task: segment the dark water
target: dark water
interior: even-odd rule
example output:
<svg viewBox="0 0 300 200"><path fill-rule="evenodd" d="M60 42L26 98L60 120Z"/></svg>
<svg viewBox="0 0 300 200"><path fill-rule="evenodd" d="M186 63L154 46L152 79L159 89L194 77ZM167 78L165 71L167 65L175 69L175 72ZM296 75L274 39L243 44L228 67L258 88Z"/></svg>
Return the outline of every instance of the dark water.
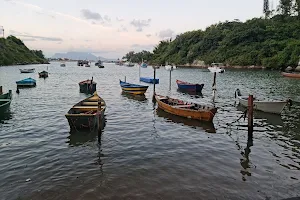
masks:
<svg viewBox="0 0 300 200"><path fill-rule="evenodd" d="M161 110L154 110L152 99L153 87L149 87L145 98L138 98L122 94L117 80L126 78L128 82L138 82L138 69L106 64L104 69L79 67L74 63L67 63L67 67L63 68L57 63L51 63L49 67L49 78L40 80L36 74L20 74L19 68L34 68L38 71L46 70L46 65L0 67L0 83L5 90L16 89L15 81L31 76L37 79L37 88L22 89L19 95L14 94L10 112L0 118L0 199L280 199L300 195L300 139L299 126L300 105L295 102L290 110L286 109L281 116L259 113L255 113L255 129L253 143L247 140L246 121L242 120L230 127L226 124L234 121L242 115L244 108L236 107L234 99L234 90L239 87L243 93L254 92L256 96L283 99L291 98L300 103L300 80L282 78L278 72L258 71L227 71L217 77L218 96L215 103L219 109L213 123L203 123L170 115ZM97 91L107 102L106 123L98 144L98 133L70 134L68 123L64 115L72 105L83 99L87 95L79 93L78 82L93 77L97 84ZM211 103L211 94L212 74L203 69L179 69L173 72L172 88L169 92L168 81L169 72L159 68L156 73L161 82L157 87L157 93L181 98L190 101ZM203 96L192 96L177 91L176 79L204 83ZM142 69L142 76L152 75L152 69Z"/></svg>

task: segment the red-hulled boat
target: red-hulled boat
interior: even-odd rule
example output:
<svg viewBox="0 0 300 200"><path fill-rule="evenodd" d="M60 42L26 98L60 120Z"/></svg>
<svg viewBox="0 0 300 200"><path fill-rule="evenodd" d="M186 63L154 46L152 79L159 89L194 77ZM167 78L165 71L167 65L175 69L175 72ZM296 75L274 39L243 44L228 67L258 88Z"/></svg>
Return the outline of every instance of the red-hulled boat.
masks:
<svg viewBox="0 0 300 200"><path fill-rule="evenodd" d="M282 72L281 74L286 77L293 78L300 78L300 73L296 73Z"/></svg>

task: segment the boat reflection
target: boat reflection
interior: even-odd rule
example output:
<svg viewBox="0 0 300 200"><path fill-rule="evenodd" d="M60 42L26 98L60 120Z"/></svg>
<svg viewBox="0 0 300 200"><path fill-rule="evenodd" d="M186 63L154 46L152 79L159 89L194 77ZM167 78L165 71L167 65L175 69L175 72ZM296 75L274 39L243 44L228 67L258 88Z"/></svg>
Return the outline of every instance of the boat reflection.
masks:
<svg viewBox="0 0 300 200"><path fill-rule="evenodd" d="M142 95L133 95L122 91L121 95L129 99L131 99L139 101L146 101L147 99L145 95L144 94Z"/></svg>
<svg viewBox="0 0 300 200"><path fill-rule="evenodd" d="M91 132L87 130L77 131L70 132L67 143L72 147L79 146L94 142L98 139L98 141L99 145L101 142L101 138L102 132L106 125L106 119L104 115L104 119L101 124L100 131L97 131Z"/></svg>
<svg viewBox="0 0 300 200"><path fill-rule="evenodd" d="M204 132L212 133L216 133L216 130L213 123L211 122L204 122L192 119L190 119L174 115L166 112L159 108L158 109L157 107L156 112L159 117L162 117L170 120L173 122L180 124L182 124L193 127L199 127L206 131Z"/></svg>
<svg viewBox="0 0 300 200"><path fill-rule="evenodd" d="M190 91L179 89L176 90L180 93L191 95L195 97L196 98L203 98L203 94L201 92L191 91Z"/></svg>
<svg viewBox="0 0 300 200"><path fill-rule="evenodd" d="M11 109L7 109L4 113L0 113L0 124L4 124L5 122L6 121L12 119L12 114L10 110Z"/></svg>
<svg viewBox="0 0 300 200"><path fill-rule="evenodd" d="M283 126L283 121L280 115L269 113L264 112L260 111L254 110L253 115L254 115L254 119L262 119L263 121L264 122L268 124L276 127L279 126ZM237 110L245 112L246 108L240 105L237 106L237 107Z"/></svg>

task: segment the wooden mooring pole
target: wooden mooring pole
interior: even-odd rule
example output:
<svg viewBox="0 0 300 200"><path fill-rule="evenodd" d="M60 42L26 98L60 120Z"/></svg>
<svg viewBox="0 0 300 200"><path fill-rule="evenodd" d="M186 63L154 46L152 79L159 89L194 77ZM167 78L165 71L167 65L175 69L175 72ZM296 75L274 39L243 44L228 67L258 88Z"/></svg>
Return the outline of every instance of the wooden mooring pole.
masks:
<svg viewBox="0 0 300 200"><path fill-rule="evenodd" d="M156 81L156 67L154 67L154 78L153 82L154 80L153 84L154 82L153 91L153 95L155 95L155 91Z"/></svg>
<svg viewBox="0 0 300 200"><path fill-rule="evenodd" d="M2 87L1 85L0 87L0 95L2 95L3 94Z"/></svg>
<svg viewBox="0 0 300 200"><path fill-rule="evenodd" d="M253 95L249 95L248 100L248 137L252 137L253 131Z"/></svg>
<svg viewBox="0 0 300 200"><path fill-rule="evenodd" d="M218 73L214 72L213 83L212 87L213 93L213 102L215 102L216 88L216 74Z"/></svg>
<svg viewBox="0 0 300 200"><path fill-rule="evenodd" d="M173 66L170 70L169 81L169 90L171 90L171 75Z"/></svg>

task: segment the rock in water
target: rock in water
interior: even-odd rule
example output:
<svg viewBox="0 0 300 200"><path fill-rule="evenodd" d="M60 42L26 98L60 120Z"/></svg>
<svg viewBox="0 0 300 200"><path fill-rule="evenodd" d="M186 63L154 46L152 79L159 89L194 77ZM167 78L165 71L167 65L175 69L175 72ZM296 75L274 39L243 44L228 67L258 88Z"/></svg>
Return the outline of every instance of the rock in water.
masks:
<svg viewBox="0 0 300 200"><path fill-rule="evenodd" d="M297 66L295 69L295 71L300 72L300 66Z"/></svg>
<svg viewBox="0 0 300 200"><path fill-rule="evenodd" d="M287 72L289 72L293 70L294 69L290 66L289 66L284 70Z"/></svg>

